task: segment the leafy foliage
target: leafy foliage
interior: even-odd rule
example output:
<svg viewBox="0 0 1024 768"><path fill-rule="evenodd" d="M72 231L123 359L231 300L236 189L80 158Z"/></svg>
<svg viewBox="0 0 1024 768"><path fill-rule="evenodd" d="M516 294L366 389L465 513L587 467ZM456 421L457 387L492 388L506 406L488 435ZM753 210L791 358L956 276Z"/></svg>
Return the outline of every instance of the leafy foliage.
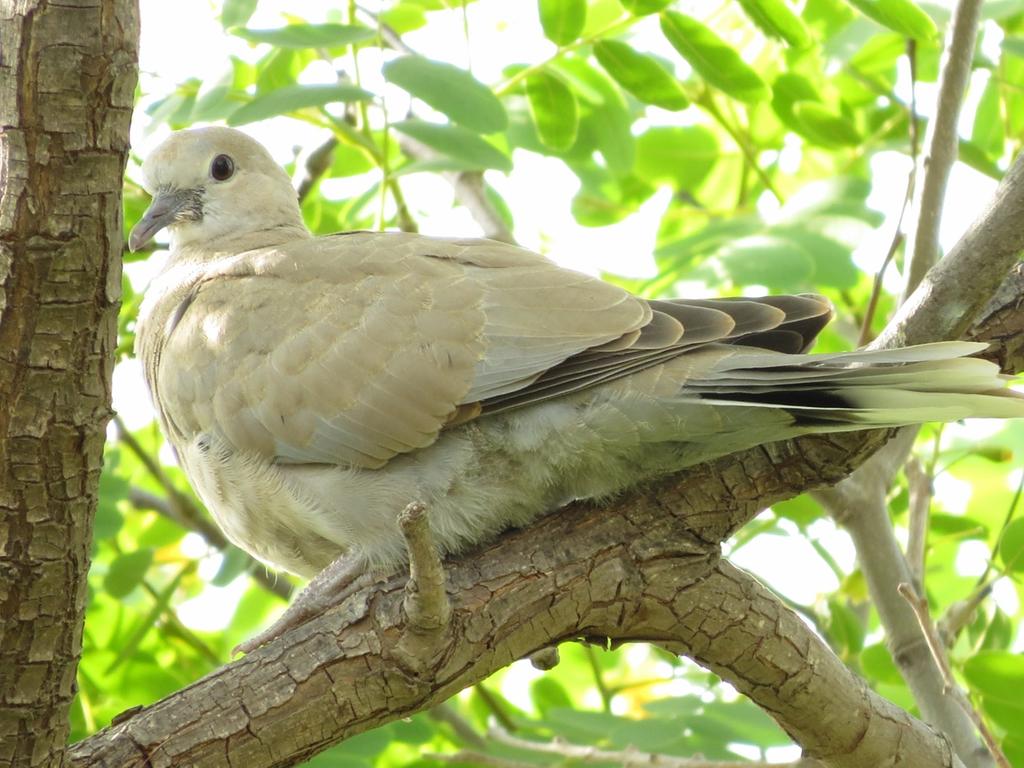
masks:
<svg viewBox="0 0 1024 768"><path fill-rule="evenodd" d="M579 191L562 203L580 227L602 227L629 220L653 201L662 200L654 250L657 277L608 277L648 296L672 294L681 286L713 293L814 290L829 296L842 320L823 335L819 350L847 348L880 329L895 300L884 290L873 315L864 315L890 234L872 236L899 212L874 210L878 167L907 169L925 131L908 86L935 85L945 17L911 0L757 0L686 5L668 0L538 0L537 21L522 21L520 4L390 0L376 17L357 11L324 19L285 18L277 27L253 27L258 0L225 0L219 20L243 53L224 58L222 73L199 72L170 91L146 94L148 127L182 128L200 121L306 123L319 127L328 139L302 207L314 232L409 225L413 216L403 188L413 175L439 171L485 172L485 198L509 224L522 214L499 195L501 174L516 174L527 158L543 157L573 175ZM152 702L211 670L282 605L286 577L272 577L240 551L203 540L200 508L181 472L166 457L155 425L110 445L103 476L74 737L93 732L129 706ZM721 759L759 756L790 741L765 714L692 664L642 646L609 651L568 642L558 666L542 675L520 662L437 710L367 733L313 759L309 765L429 765L427 754L472 749L500 758L554 765L558 761L489 739L474 745L457 722L483 733L492 721L528 740L560 739L610 750L639 746L650 752ZM950 637L952 662L1016 766L1024 766L1024 714L1019 695L1024 669L1020 652L1024 525L1018 510L1020 486L1006 481L1024 446L1024 425L1014 424L979 440L951 436L957 428L925 430L920 442L926 471L936 489L928 537L925 584L935 616L976 597L978 607ZM791 567L823 570L828 578L793 605L869 684L904 707L915 706L882 638L862 576L818 504L803 497L780 503L734 537L732 554L757 550L765 541L800 542L807 561ZM989 3L961 138L961 162L997 178L1024 138L1024 15L1016 3ZM546 55L500 61L493 78L465 68L463 51L441 45L420 53L413 43L463 28L468 38L499 35L545 45ZM139 299L134 281L126 284L121 353L130 367L131 324ZM895 526L907 528L909 485L903 477L890 502ZM144 211L145 196L130 182L125 197L126 230ZM206 628L194 605L232 613L225 627ZM494 29L473 26L477 14L502 20ZM972 491L965 506L947 494L963 487ZM906 178L889 170L884 183ZM323 78L325 61L338 79Z"/></svg>

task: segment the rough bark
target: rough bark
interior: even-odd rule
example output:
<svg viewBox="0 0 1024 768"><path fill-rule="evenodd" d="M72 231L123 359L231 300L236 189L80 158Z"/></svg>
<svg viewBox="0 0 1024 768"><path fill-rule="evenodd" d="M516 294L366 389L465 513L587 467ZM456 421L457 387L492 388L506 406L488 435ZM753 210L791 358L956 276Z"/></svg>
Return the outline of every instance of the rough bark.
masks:
<svg viewBox="0 0 1024 768"><path fill-rule="evenodd" d="M81 645L86 579L106 424L111 414L110 384L116 343L116 319L120 292L121 188L137 68L138 15L133 1L103 0L52 3L41 0L20 0L0 5L0 399L0 634L0 764L17 766L60 765L68 734L68 715Z"/></svg>
<svg viewBox="0 0 1024 768"><path fill-rule="evenodd" d="M561 640L585 637L617 641L653 641L709 666L775 716L807 753L830 767L881 764L892 757L905 766L962 766L942 736L871 692L837 660L815 634L755 581L719 558L719 543L765 506L806 489L836 483L887 441L888 431L814 437L766 446L701 466L603 507L576 504L527 529L510 533L486 549L448 565L451 621L428 643L410 633L402 610L404 575L361 591L333 610L154 705L132 713L69 750L70 763L77 766L217 766L244 762L247 768L294 765L338 741L435 704L508 664ZM1020 325L1021 281L1015 272L985 311L978 329L994 338ZM963 249L949 258L1001 260L1005 272L1016 230L996 226L991 241L974 240L981 252ZM918 305L918 316L904 316L900 323L914 336L926 335L931 315L945 317L944 307L934 303L945 278L938 277ZM1002 191L988 219L1020 221L1024 200ZM1016 348L993 355L1011 363L1020 359ZM958 274L947 267L940 275Z"/></svg>
<svg viewBox="0 0 1024 768"><path fill-rule="evenodd" d="M866 689L809 629L754 579L719 560L719 542L773 500L792 494L795 488L832 481L849 471L885 438L879 432L780 443L730 457L638 493L610 507L575 504L448 567L451 620L429 649L408 635L402 609L404 575L363 590L339 606L263 648L70 748L72 766L282 766L295 764L339 740L438 703L508 664L554 642L582 637L618 641L653 641L713 668L773 714L815 756L835 766L863 765L864 755L899 754L907 766L953 765L947 744L922 724Z"/></svg>

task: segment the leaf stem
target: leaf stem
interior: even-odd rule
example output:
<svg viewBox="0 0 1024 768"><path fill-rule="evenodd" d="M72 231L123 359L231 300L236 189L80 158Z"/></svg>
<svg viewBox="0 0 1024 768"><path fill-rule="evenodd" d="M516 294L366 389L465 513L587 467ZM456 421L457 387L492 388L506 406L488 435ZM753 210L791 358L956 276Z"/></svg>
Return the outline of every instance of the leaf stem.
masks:
<svg viewBox="0 0 1024 768"><path fill-rule="evenodd" d="M642 17L628 15L619 19L598 31L567 44L559 47L556 52L543 61L524 67L509 77L505 82L494 88L495 95L500 97L511 91L523 80L538 71L543 69L566 53L602 39L610 35L628 28Z"/></svg>

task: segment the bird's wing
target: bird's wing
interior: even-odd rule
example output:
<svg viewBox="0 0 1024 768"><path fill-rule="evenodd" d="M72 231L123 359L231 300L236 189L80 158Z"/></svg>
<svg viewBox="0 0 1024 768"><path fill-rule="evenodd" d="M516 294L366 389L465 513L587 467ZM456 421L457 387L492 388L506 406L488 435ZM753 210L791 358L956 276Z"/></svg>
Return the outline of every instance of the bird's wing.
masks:
<svg viewBox="0 0 1024 768"><path fill-rule="evenodd" d="M496 242L440 240L398 233L353 233L250 252L216 262L174 311L163 347L155 390L177 433L190 436L215 427L230 445L280 462L341 464L371 468L383 466L391 457L430 445L442 429L480 414L539 401L616 379L715 340L759 340L758 346L798 351L806 346L807 329L829 313L823 301L789 297L792 306L780 308L758 301L647 302L603 281L558 267L537 254Z"/></svg>
<svg viewBox="0 0 1024 768"><path fill-rule="evenodd" d="M619 288L558 268L537 255L498 243L445 241L398 234L358 233L301 241L214 261L190 292L168 316L154 390L172 430L186 438L214 428L234 447L283 462L320 462L379 468L393 456L431 444L445 424L473 415L481 398L523 386L557 363L585 349L612 341L648 323L652 310Z"/></svg>

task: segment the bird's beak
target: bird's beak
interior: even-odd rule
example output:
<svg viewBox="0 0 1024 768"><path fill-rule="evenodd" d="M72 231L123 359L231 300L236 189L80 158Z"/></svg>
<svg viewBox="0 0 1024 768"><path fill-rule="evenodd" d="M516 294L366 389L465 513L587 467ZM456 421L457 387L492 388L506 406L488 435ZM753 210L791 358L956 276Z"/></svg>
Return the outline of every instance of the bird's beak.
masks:
<svg viewBox="0 0 1024 768"><path fill-rule="evenodd" d="M156 233L173 223L180 217L181 213L193 204L196 198L196 190L165 190L157 193L148 209L130 233L128 244L131 251L137 251L154 237Z"/></svg>

